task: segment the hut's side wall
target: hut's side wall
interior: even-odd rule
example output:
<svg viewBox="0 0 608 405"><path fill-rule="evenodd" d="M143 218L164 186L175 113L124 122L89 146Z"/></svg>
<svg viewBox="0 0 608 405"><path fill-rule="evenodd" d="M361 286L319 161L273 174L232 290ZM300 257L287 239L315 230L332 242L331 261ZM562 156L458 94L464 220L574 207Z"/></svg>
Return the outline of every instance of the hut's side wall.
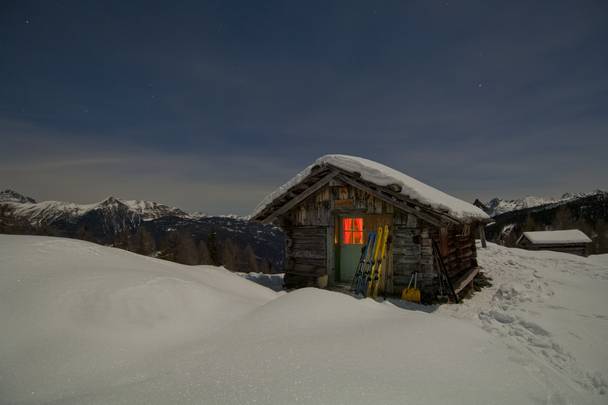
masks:
<svg viewBox="0 0 608 405"><path fill-rule="evenodd" d="M449 276L456 279L460 274L478 266L474 232L469 225L450 228L443 230L437 229L433 232L432 237L436 242L439 248L441 256Z"/></svg>
<svg viewBox="0 0 608 405"><path fill-rule="evenodd" d="M413 273L417 272L418 287L425 293L432 296L438 285L438 276L436 258L433 251L433 240L437 245L441 257L450 278L456 284L477 267L475 239L470 227L466 225L441 229L418 220L414 216L409 216L406 223L396 223L394 227L395 240L392 252L393 256L393 284L390 290L395 294L399 294L408 284ZM400 217L405 219L405 214Z"/></svg>

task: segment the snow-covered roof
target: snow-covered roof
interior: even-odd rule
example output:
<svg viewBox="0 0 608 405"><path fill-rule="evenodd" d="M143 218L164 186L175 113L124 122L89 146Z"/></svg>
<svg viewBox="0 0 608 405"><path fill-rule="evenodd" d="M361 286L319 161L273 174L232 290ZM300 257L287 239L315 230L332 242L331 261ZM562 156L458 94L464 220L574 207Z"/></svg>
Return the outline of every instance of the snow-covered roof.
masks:
<svg viewBox="0 0 608 405"><path fill-rule="evenodd" d="M265 197L252 213L252 218L260 213L276 199L310 175L314 167L331 165L352 173L359 173L363 179L381 186L386 186L395 184L401 187L401 194L424 205L428 205L437 210L444 210L453 217L466 221L479 219L484 220L489 219L488 215L479 208L469 203L449 195L392 168L370 160L353 156L332 154L321 157L290 180Z"/></svg>
<svg viewBox="0 0 608 405"><path fill-rule="evenodd" d="M588 236L578 229L572 229L570 230L544 231L524 232L523 234L528 240L534 244L573 244L588 243L592 241Z"/></svg>

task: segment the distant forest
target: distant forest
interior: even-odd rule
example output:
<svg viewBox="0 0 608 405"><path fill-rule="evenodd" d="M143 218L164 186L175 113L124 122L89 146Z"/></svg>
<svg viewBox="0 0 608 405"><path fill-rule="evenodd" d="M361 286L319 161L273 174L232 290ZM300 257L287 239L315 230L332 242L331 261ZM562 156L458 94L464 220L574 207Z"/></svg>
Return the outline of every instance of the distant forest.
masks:
<svg viewBox="0 0 608 405"><path fill-rule="evenodd" d="M188 265L209 265L222 266L233 271L272 273L272 266L269 260L257 256L252 246L248 244L243 246L233 239L218 240L217 231L211 231L205 239L198 239L186 230L177 230L168 232L159 238L155 238L151 232L144 227L140 227L135 233L123 232L117 236L114 246L140 254L157 257L166 260ZM80 238L86 240L86 236Z"/></svg>

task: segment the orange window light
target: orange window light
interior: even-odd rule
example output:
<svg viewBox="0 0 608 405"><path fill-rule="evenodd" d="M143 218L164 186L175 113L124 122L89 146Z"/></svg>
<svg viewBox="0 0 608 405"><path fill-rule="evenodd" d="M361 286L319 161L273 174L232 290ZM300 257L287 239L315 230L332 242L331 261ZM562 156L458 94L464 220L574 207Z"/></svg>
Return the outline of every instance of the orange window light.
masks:
<svg viewBox="0 0 608 405"><path fill-rule="evenodd" d="M347 245L352 244L353 244L352 236L352 232L348 231L344 231L343 244Z"/></svg>
<svg viewBox="0 0 608 405"><path fill-rule="evenodd" d="M352 244L363 244L363 218L342 218L343 239L343 244L347 245Z"/></svg>

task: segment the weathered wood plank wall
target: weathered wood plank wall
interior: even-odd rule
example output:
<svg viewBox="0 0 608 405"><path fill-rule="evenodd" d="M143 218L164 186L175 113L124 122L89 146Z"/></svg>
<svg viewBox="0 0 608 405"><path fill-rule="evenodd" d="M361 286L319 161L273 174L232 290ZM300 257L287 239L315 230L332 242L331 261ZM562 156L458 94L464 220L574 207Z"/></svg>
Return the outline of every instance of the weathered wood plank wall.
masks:
<svg viewBox="0 0 608 405"><path fill-rule="evenodd" d="M294 226L308 226L312 225L321 226L329 226L332 222L332 214L341 212L345 213L350 212L354 214L393 214L395 211L394 207L389 204L362 191L349 186L338 185L334 182L320 190L306 199L286 214L287 220Z"/></svg>
<svg viewBox="0 0 608 405"><path fill-rule="evenodd" d="M327 270L326 227L320 226L299 226L285 229L286 235L286 239L285 284L287 288L307 286L316 286L318 283L318 278L326 274Z"/></svg>
<svg viewBox="0 0 608 405"><path fill-rule="evenodd" d="M459 274L477 266L475 239L474 235L468 225L453 227L445 230L443 236L441 229L434 231L431 236L437 243L440 248L441 255L447 271L450 277L457 277Z"/></svg>
<svg viewBox="0 0 608 405"><path fill-rule="evenodd" d="M467 226L455 226L442 230L421 220L411 213L406 213L379 199L363 191L334 179L282 216L280 226L285 230L287 238L286 257L286 284L288 288L319 284L320 277L328 275L330 285L333 281L335 260L334 253L337 240L337 218L341 215L359 215L364 217L364 235L382 225L387 224L391 227L392 242L384 266L385 276L383 286L387 294L399 294L407 285L413 272L418 272L418 286L424 291L431 291L437 285L437 272L434 266L432 243L434 239L441 248L443 258L449 275L453 277L477 265L474 235Z"/></svg>
<svg viewBox="0 0 608 405"><path fill-rule="evenodd" d="M573 244L569 245L557 244L531 244L527 239L523 239L519 244L519 246L525 249L530 250L547 250L560 252L574 254L581 256L586 256L587 248L587 244Z"/></svg>
<svg viewBox="0 0 608 405"><path fill-rule="evenodd" d="M392 280L389 280L387 292L393 294L400 294L403 289L406 288L413 274L418 272L417 281L417 286L423 290L430 288L434 282L435 276L432 251L432 241L430 235L428 226L420 222L414 216L409 215L405 223L396 223L393 227L392 260Z"/></svg>
<svg viewBox="0 0 608 405"><path fill-rule="evenodd" d="M364 238L368 232L386 224L391 225L395 212L393 206L362 191L333 180L329 185L325 186L293 208L282 217L280 225L285 231L287 240L285 269L286 275L286 284L289 288L293 286L316 285L322 275L327 274L329 283L333 282L336 260L334 256L335 246L337 239L335 218L343 214L359 215L364 217ZM390 275L392 259L385 263L385 274ZM320 263L325 264L322 271Z"/></svg>

